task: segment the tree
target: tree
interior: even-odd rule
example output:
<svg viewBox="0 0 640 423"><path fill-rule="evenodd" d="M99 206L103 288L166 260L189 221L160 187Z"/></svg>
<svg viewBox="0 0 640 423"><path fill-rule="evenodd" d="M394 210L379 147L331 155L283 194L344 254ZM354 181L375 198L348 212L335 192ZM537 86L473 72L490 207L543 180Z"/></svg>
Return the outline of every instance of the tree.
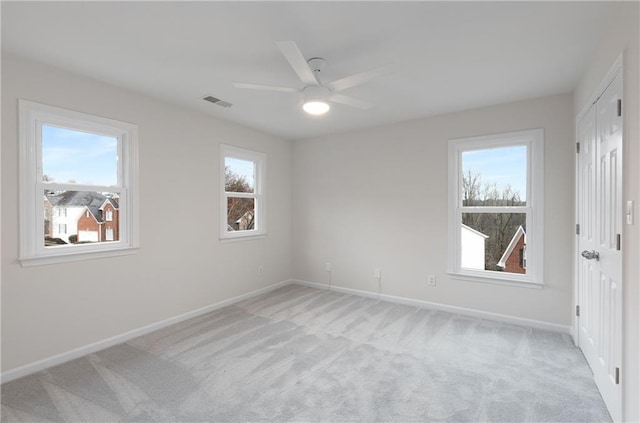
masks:
<svg viewBox="0 0 640 423"><path fill-rule="evenodd" d="M255 223L254 199L250 198L228 197L227 204L227 222L228 228L235 230L249 230L254 229ZM225 166L225 192L237 192L252 193L253 189L246 180L245 176L239 175L231 170L229 166Z"/></svg>
<svg viewBox="0 0 640 423"><path fill-rule="evenodd" d="M497 264L519 226L526 226L526 215L522 213L462 213L462 223L490 237L485 242L485 270L502 270ZM509 183L500 189L496 183L483 183L480 174L468 172L463 175L462 194L463 206L477 206L481 207L500 206L521 206L526 204L521 199L519 192L514 190Z"/></svg>

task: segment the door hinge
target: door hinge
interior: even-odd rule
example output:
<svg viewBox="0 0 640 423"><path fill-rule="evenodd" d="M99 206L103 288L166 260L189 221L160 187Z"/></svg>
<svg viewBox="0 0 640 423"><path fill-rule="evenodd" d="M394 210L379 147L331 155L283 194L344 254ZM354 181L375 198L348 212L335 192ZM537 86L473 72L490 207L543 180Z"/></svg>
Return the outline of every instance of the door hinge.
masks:
<svg viewBox="0 0 640 423"><path fill-rule="evenodd" d="M622 116L622 99L618 99L617 102L617 116L620 117Z"/></svg>
<svg viewBox="0 0 640 423"><path fill-rule="evenodd" d="M580 152L580 144L578 141L576 144L576 153L579 154Z"/></svg>
<svg viewBox="0 0 640 423"><path fill-rule="evenodd" d="M580 225L578 224L576 224L576 230L575 228L576 235L580 235Z"/></svg>
<svg viewBox="0 0 640 423"><path fill-rule="evenodd" d="M616 367L615 372L615 382L616 384L620 384L620 368Z"/></svg>
<svg viewBox="0 0 640 423"><path fill-rule="evenodd" d="M578 305L576 305L576 317L580 317L580 306Z"/></svg>
<svg viewBox="0 0 640 423"><path fill-rule="evenodd" d="M619 234L617 234L616 239L616 250L620 251L621 249L621 235Z"/></svg>

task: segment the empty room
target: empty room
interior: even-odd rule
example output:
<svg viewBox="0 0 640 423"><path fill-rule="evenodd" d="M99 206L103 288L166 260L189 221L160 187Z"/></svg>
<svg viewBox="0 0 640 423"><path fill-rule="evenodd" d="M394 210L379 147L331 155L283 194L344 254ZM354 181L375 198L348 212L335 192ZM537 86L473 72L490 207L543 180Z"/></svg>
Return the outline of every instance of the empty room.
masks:
<svg viewBox="0 0 640 423"><path fill-rule="evenodd" d="M640 31L640 3L635 1L543 2L433 2L1 1L1 19L1 422L585 422L640 422Z"/></svg>

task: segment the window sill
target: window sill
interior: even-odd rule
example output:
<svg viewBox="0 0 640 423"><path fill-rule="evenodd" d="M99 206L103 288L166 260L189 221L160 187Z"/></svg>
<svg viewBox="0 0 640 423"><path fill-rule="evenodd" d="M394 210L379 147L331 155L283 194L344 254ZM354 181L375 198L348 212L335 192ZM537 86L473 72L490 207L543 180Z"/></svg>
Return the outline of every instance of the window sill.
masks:
<svg viewBox="0 0 640 423"><path fill-rule="evenodd" d="M529 280L517 279L499 278L488 276L484 276L472 274L448 272L452 279L474 282L486 283L500 285L532 289L542 289L545 283L531 281Z"/></svg>
<svg viewBox="0 0 640 423"><path fill-rule="evenodd" d="M245 235L229 237L220 237L219 239L221 243L227 243L232 242L245 241L261 239L265 238L268 236L265 234L252 234L250 235Z"/></svg>
<svg viewBox="0 0 640 423"><path fill-rule="evenodd" d="M29 267L79 261L112 257L135 254L138 252L138 247L128 247L126 248L122 248L98 251L92 251L74 252L62 254L37 256L37 257L20 258L19 261L22 267Z"/></svg>

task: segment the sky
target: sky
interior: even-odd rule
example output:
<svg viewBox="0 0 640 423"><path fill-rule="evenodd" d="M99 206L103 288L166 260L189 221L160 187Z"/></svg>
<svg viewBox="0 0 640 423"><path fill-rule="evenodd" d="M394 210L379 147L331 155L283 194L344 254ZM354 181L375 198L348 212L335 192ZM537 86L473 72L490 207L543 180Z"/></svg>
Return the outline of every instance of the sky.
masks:
<svg viewBox="0 0 640 423"><path fill-rule="evenodd" d="M117 185L117 138L113 137L92 134L69 129L43 125L42 130L42 150L43 174L53 178L53 182L64 183L72 181L81 184L102 185L106 186Z"/></svg>
<svg viewBox="0 0 640 423"><path fill-rule="evenodd" d="M225 157L225 167L228 165L231 171L240 176L244 176L246 181L250 187L255 189L254 161L252 161L239 159L231 157Z"/></svg>
<svg viewBox="0 0 640 423"><path fill-rule="evenodd" d="M495 182L500 190L509 183L514 191L518 191L522 200L526 200L527 151L526 146L513 146L471 151L467 151L462 154L462 163L463 173L466 174L470 169L472 174L479 173L483 182L487 182L491 184Z"/></svg>

